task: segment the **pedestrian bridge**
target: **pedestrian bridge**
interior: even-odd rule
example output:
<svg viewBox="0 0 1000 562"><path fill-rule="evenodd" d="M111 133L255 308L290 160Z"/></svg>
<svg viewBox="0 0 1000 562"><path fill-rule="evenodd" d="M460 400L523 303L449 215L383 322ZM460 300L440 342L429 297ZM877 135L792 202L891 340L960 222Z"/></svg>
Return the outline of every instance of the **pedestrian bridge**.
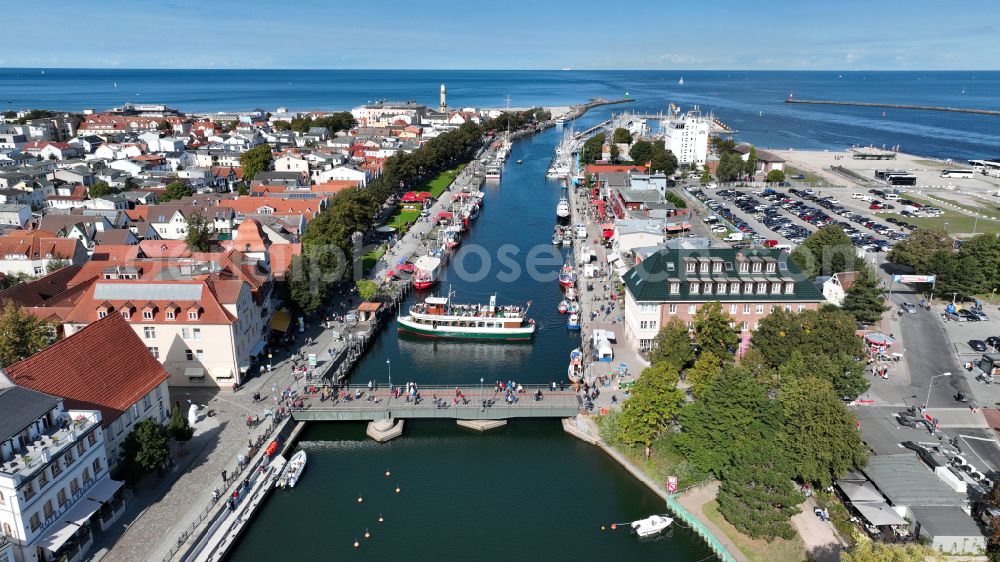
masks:
<svg viewBox="0 0 1000 562"><path fill-rule="evenodd" d="M358 400L346 400L339 397L321 400L321 394L308 392L300 393L304 407L292 410L292 418L297 421L369 421L397 419L505 420L523 418L560 418L573 417L580 413L582 406L581 398L570 388L552 391L548 385L533 385L523 386L523 392L515 394L517 400L511 403L506 400L503 392L496 392L493 386L457 386L466 399L455 402L456 386L435 385L431 386L418 386L419 400L417 404L401 395L395 399L387 388L378 388L371 392L364 386L353 386L343 389L353 398L357 389L361 390L362 398ZM540 399L534 398L538 390L542 393ZM373 396L372 401L365 398L366 393ZM440 405L435 404L435 398L440 398Z"/></svg>

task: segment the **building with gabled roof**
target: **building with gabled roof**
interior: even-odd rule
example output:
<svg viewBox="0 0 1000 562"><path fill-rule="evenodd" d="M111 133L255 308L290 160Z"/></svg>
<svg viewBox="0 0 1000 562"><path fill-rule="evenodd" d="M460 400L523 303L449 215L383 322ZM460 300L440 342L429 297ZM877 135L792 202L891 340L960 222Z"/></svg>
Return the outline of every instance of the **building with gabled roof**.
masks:
<svg viewBox="0 0 1000 562"><path fill-rule="evenodd" d="M4 370L8 378L17 385L63 398L67 407L100 411L108 460L113 469L121 459L121 443L137 422L153 418L162 424L168 420L170 408L169 392L167 386L168 374L121 315L112 314L82 329L28 358L8 366Z"/></svg>
<svg viewBox="0 0 1000 562"><path fill-rule="evenodd" d="M38 231L23 231L19 230L0 237L0 272L8 275L19 273L30 275L41 275L46 273L50 265L63 261L76 265L81 265L87 260L87 252L82 243L75 238L56 237L52 232Z"/></svg>

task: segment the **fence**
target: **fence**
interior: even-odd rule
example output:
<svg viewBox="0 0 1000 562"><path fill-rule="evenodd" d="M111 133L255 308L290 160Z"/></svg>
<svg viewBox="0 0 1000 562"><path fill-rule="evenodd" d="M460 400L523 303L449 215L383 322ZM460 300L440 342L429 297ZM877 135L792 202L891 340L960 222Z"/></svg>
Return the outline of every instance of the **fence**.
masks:
<svg viewBox="0 0 1000 562"><path fill-rule="evenodd" d="M671 511L702 538L719 558L723 562L736 562L736 559L727 549L704 524L677 502L674 494L667 496L666 505Z"/></svg>

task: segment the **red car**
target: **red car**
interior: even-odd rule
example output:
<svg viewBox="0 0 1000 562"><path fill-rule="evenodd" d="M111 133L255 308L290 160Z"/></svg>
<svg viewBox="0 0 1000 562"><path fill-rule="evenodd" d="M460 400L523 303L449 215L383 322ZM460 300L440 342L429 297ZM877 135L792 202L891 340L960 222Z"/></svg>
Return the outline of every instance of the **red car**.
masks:
<svg viewBox="0 0 1000 562"><path fill-rule="evenodd" d="M870 210L880 210L884 209L884 208L880 202L873 202L869 207Z"/></svg>

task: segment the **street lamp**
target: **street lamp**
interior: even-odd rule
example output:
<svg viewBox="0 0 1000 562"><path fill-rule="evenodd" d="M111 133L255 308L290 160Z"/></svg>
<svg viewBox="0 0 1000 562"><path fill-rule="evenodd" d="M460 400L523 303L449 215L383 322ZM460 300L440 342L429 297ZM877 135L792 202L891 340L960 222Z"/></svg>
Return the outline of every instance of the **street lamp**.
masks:
<svg viewBox="0 0 1000 562"><path fill-rule="evenodd" d="M392 388L391 377L391 360L387 358L386 362L388 371L388 389L390 393L389 396L391 399L392 392L393 386ZM389 399L390 398L387 398L387 403Z"/></svg>
<svg viewBox="0 0 1000 562"><path fill-rule="evenodd" d="M941 377L951 376L953 374L950 372L946 372L941 374L937 375L931 377L929 386L928 391L927 397L924 403L924 410L926 411L928 408L931 391L934 383L934 379Z"/></svg>
<svg viewBox="0 0 1000 562"><path fill-rule="evenodd" d="M481 402L481 412L485 413L485 400L483 397L483 387L484 379L482 376L480 379L480 392L479 399Z"/></svg>

